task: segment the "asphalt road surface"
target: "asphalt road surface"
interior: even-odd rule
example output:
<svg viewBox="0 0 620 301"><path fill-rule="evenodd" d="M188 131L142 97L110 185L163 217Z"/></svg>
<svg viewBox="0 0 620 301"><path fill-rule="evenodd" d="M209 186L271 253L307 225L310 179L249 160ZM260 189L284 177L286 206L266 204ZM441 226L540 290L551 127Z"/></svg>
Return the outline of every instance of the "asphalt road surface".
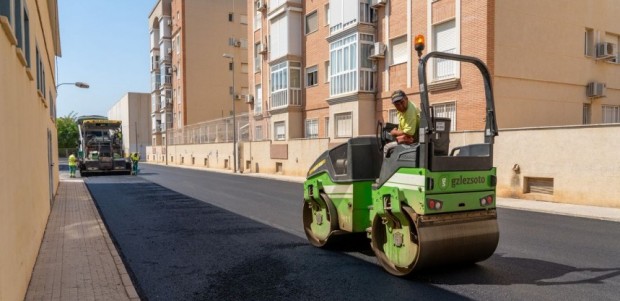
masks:
<svg viewBox="0 0 620 301"><path fill-rule="evenodd" d="M121 254L142 300L460 300L465 299L488 300L618 300L620 293L620 223L504 209L499 209L500 243L494 255L486 261L473 265L428 270L406 279L390 276L377 265L364 237L353 237L331 250L317 249L306 242L301 223L302 184L237 175L143 164L140 176L108 176L87 178L86 183Z"/></svg>

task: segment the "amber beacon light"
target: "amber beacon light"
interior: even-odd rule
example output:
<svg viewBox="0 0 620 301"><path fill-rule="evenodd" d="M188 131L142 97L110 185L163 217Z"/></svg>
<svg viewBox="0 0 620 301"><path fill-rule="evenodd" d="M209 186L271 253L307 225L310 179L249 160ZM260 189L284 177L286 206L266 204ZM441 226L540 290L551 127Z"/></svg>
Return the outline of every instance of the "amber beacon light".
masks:
<svg viewBox="0 0 620 301"><path fill-rule="evenodd" d="M424 50L425 44L425 39L424 35L420 34L419 34L415 36L415 41L414 46L416 51L419 53Z"/></svg>

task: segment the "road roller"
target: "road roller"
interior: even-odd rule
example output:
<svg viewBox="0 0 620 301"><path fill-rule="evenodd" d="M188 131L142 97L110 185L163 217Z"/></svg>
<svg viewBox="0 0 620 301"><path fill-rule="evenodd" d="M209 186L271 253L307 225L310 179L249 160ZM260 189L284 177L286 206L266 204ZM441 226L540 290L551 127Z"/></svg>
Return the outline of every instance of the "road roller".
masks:
<svg viewBox="0 0 620 301"><path fill-rule="evenodd" d="M417 142L411 145L399 144L389 156L384 157L382 149L390 139L389 131L393 125L378 122L376 135L355 137L342 144L324 152L310 167L304 186L303 225L308 240L313 246L324 247L348 233L366 233L378 262L389 273L398 276L405 276L421 269L441 265L476 263L489 258L495 251L499 238L496 207L496 169L493 165L493 143L498 133L490 75L486 65L475 57L433 51L422 57L418 48L419 58L418 76L420 87L420 123ZM478 143L461 145L450 149L451 118L435 116L430 104L426 74L426 64L431 59L446 60L472 64L482 73L486 103L484 114L485 128Z"/></svg>

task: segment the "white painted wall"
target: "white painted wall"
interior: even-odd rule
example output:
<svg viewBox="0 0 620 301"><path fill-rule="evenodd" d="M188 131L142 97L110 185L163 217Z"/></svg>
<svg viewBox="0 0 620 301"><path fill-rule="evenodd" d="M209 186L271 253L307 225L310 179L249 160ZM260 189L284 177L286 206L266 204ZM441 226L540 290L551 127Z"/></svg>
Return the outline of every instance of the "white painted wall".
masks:
<svg viewBox="0 0 620 301"><path fill-rule="evenodd" d="M620 208L620 164L618 164L618 149L620 149L620 124L581 126L509 129L501 130L495 142L494 155L494 164L497 168L498 183L497 189L499 197L509 197ZM305 176L310 165L328 148L331 139L297 139L288 141L288 160L270 160L270 149L271 141L251 142L241 143L240 160L240 169L245 169L249 163L250 169L243 172L256 172L257 163L260 173L274 173L276 164L281 162L284 175ZM201 166L201 159L207 154L219 158L208 167L223 168L222 158L232 157L232 143L169 147L169 154L176 157L193 155L197 160L195 166ZM554 195L524 193L525 177L537 177L554 178ZM483 141L482 132L460 132L450 134L451 148L467 144L479 143ZM162 153L161 149L149 148L149 154ZM155 160L152 154L148 161L161 163L164 158ZM517 173L513 169L516 163L520 167ZM175 165L180 159L174 159Z"/></svg>

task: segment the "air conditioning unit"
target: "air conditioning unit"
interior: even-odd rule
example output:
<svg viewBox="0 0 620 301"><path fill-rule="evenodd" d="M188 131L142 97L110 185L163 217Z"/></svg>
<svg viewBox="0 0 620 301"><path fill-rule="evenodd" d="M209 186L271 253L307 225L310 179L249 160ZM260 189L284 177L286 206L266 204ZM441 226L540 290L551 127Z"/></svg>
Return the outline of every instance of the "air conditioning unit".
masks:
<svg viewBox="0 0 620 301"><path fill-rule="evenodd" d="M617 50L617 45L613 43L605 42L601 43L598 43L596 47L596 54L597 58L602 59L608 59L613 58L616 56Z"/></svg>
<svg viewBox="0 0 620 301"><path fill-rule="evenodd" d="M374 46L372 47L371 52L370 58L373 59L377 59L384 58L385 56L386 46L381 42L375 42Z"/></svg>
<svg viewBox="0 0 620 301"><path fill-rule="evenodd" d="M594 98L601 97L605 97L606 95L606 85L605 83L595 82L589 82L587 86L587 92L586 90L587 97Z"/></svg>
<svg viewBox="0 0 620 301"><path fill-rule="evenodd" d="M265 0L256 0L255 3L257 12L258 11L265 11L267 9L267 5Z"/></svg>
<svg viewBox="0 0 620 301"><path fill-rule="evenodd" d="M387 0L371 0L371 7L377 9L377 8L385 6L387 2Z"/></svg>
<svg viewBox="0 0 620 301"><path fill-rule="evenodd" d="M258 49L259 50L258 53L261 54L266 54L268 51L267 46L265 44L261 43L260 42Z"/></svg>
<svg viewBox="0 0 620 301"><path fill-rule="evenodd" d="M169 26L173 25L172 24L171 20L167 20L167 25Z"/></svg>
<svg viewBox="0 0 620 301"><path fill-rule="evenodd" d="M235 40L233 44L234 47L240 47L241 45L241 41L239 40Z"/></svg>
<svg viewBox="0 0 620 301"><path fill-rule="evenodd" d="M240 100L244 98L243 96L245 95L237 94L236 93L235 98L236 100Z"/></svg>
<svg viewBox="0 0 620 301"><path fill-rule="evenodd" d="M167 52L168 54L172 54L172 49L170 48L168 48Z"/></svg>
<svg viewBox="0 0 620 301"><path fill-rule="evenodd" d="M172 104L172 98L168 97L166 97L166 104Z"/></svg>
<svg viewBox="0 0 620 301"><path fill-rule="evenodd" d="M172 74L172 68L171 67L167 67L166 70L166 74Z"/></svg>
<svg viewBox="0 0 620 301"><path fill-rule="evenodd" d="M245 95L246 100L245 98L245 100L247 104L252 104L254 101L254 96L252 95Z"/></svg>

